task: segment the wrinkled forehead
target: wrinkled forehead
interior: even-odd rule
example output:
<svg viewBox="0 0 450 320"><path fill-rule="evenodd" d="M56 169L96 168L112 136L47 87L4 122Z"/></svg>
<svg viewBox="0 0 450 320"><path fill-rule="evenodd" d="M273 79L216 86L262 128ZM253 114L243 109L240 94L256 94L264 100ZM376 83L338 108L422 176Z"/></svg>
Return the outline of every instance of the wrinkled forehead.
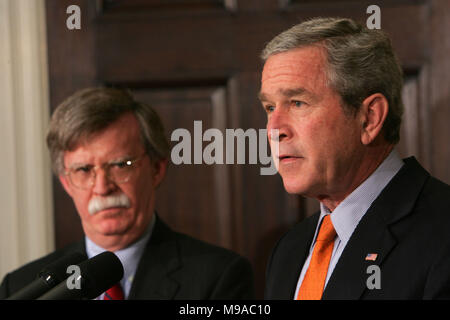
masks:
<svg viewBox="0 0 450 320"><path fill-rule="evenodd" d="M99 155L103 157L109 156L118 156L128 154L132 154L144 151L144 148L141 137L139 123L133 114L126 114L116 120L102 129L92 132L87 132L81 135L65 153L66 154L78 154L81 156L86 157L90 155Z"/></svg>
<svg viewBox="0 0 450 320"><path fill-rule="evenodd" d="M317 96L322 94L329 89L327 87L328 79L326 69L326 64L323 53L323 49L316 47L307 47L290 50L270 56L265 63L261 79L261 90L259 96L263 100L270 100L269 97L280 96L286 96L286 92L292 93L293 92L307 94L311 96Z"/></svg>
<svg viewBox="0 0 450 320"><path fill-rule="evenodd" d="M322 76L325 74L326 60L326 54L324 48L317 46L307 46L278 53L271 56L265 62L261 78L262 82L276 76L291 75L295 75L299 76L306 75L310 76L313 75Z"/></svg>

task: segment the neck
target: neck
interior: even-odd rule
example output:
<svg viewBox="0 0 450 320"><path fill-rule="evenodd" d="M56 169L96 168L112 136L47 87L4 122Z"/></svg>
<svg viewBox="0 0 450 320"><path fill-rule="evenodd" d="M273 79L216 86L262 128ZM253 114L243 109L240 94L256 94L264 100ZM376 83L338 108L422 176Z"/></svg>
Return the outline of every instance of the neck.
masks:
<svg viewBox="0 0 450 320"><path fill-rule="evenodd" d="M137 241L142 235L137 236L133 236L133 237L128 235L124 236L119 236L113 235L115 236L104 236L98 237L98 236L93 239L89 237L93 242L102 248L108 251L115 252L123 249L128 247Z"/></svg>
<svg viewBox="0 0 450 320"><path fill-rule="evenodd" d="M381 145L370 147L365 151L360 158L350 165L347 171L348 173L347 177L338 180L339 187L335 188L335 192L330 192L330 194L320 195L316 198L331 211L332 211L349 195L369 177L389 155L393 149L394 145Z"/></svg>

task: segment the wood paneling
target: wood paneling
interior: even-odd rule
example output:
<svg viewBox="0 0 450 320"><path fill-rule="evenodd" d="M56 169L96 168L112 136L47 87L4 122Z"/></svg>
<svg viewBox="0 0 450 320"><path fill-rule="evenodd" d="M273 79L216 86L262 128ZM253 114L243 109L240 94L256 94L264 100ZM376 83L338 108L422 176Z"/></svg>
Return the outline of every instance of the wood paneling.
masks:
<svg viewBox="0 0 450 320"><path fill-rule="evenodd" d="M211 142L204 142L194 129L194 121L201 121L202 128L201 135L209 128L216 128L224 132L227 125L226 106L226 88L213 86L204 88L198 87L163 89L146 89L134 90L135 98L153 105L163 121L168 137L177 129L185 129L189 131L191 136L191 164L170 164L168 170L166 178L158 191L157 202L157 211L173 228L211 243L219 243L228 248L233 248L231 241L233 234L230 221L233 213L229 199L230 187L228 167L224 165L218 165L194 164L194 148L195 140L200 141L201 151ZM179 142L171 141L172 147Z"/></svg>
<svg viewBox="0 0 450 320"><path fill-rule="evenodd" d="M159 10L196 10L207 9L224 8L224 4L223 0L169 0L171 1L163 0L102 0L98 2L100 7L103 12L115 12L122 14L125 12L137 12Z"/></svg>
<svg viewBox="0 0 450 320"><path fill-rule="evenodd" d="M442 180L450 185L450 145L449 141L450 133L450 61L449 57L450 47L450 38L449 34L450 26L450 1L442 0L431 0L430 11L429 34L430 39L429 50L430 54L429 61L430 66L429 75L426 83L429 87L429 96L426 97L430 117L429 136L429 141L431 145L431 171Z"/></svg>

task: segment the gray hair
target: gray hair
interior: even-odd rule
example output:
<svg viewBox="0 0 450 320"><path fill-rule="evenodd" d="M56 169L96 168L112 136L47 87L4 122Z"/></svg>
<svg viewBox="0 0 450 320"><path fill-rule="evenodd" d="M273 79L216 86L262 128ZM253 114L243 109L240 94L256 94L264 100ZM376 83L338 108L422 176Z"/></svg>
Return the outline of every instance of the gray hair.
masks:
<svg viewBox="0 0 450 320"><path fill-rule="evenodd" d="M265 61L272 55L293 49L312 45L324 48L327 54L327 70L325 70L329 86L335 90L342 98L345 110L350 114L356 114L365 98L375 93L380 93L385 96L389 104L389 111L383 126L385 140L390 143L397 144L400 138L400 127L403 110L403 104L401 94L403 83L403 73L397 58L394 53L389 37L381 30L370 30L350 19L340 18L315 18L294 26L278 35L268 43L262 52L261 58Z"/></svg>
<svg viewBox="0 0 450 320"><path fill-rule="evenodd" d="M58 106L52 116L47 136L47 145L49 149L54 173L58 175L64 171L63 152L73 150L79 142L104 129L126 113L134 114L139 124L142 143L152 162L158 161L167 158L169 153L169 144L164 132L164 127L158 115L149 105L135 101L129 92L119 89L98 87L100 88L88 88L77 91Z"/></svg>

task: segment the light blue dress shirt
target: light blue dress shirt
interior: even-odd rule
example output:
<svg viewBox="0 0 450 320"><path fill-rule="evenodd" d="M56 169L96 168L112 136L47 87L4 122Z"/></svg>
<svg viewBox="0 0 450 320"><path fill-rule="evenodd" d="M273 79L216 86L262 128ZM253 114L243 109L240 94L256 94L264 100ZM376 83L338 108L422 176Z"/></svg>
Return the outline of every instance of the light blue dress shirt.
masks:
<svg viewBox="0 0 450 320"><path fill-rule="evenodd" d="M153 217L146 232L139 239L131 245L123 249L113 252L118 257L122 264L124 269L124 275L120 283L124 293L125 299L128 297L137 267L153 230L154 225L155 221L155 214ZM93 257L107 250L99 246L92 241L86 236L85 238L86 244L86 250L88 258ZM95 299L99 300L103 300L104 292L98 297Z"/></svg>
<svg viewBox="0 0 450 320"><path fill-rule="evenodd" d="M373 173L335 208L331 214L329 209L320 203L321 212L308 256L304 264L298 281L294 299L297 297L299 289L309 266L311 258L314 248L319 227L323 218L330 213L332 222L337 234L334 244L332 255L328 269L325 283L325 287L342 253L359 222L374 201L389 182L401 168L404 163L398 154L394 149L389 155Z"/></svg>

